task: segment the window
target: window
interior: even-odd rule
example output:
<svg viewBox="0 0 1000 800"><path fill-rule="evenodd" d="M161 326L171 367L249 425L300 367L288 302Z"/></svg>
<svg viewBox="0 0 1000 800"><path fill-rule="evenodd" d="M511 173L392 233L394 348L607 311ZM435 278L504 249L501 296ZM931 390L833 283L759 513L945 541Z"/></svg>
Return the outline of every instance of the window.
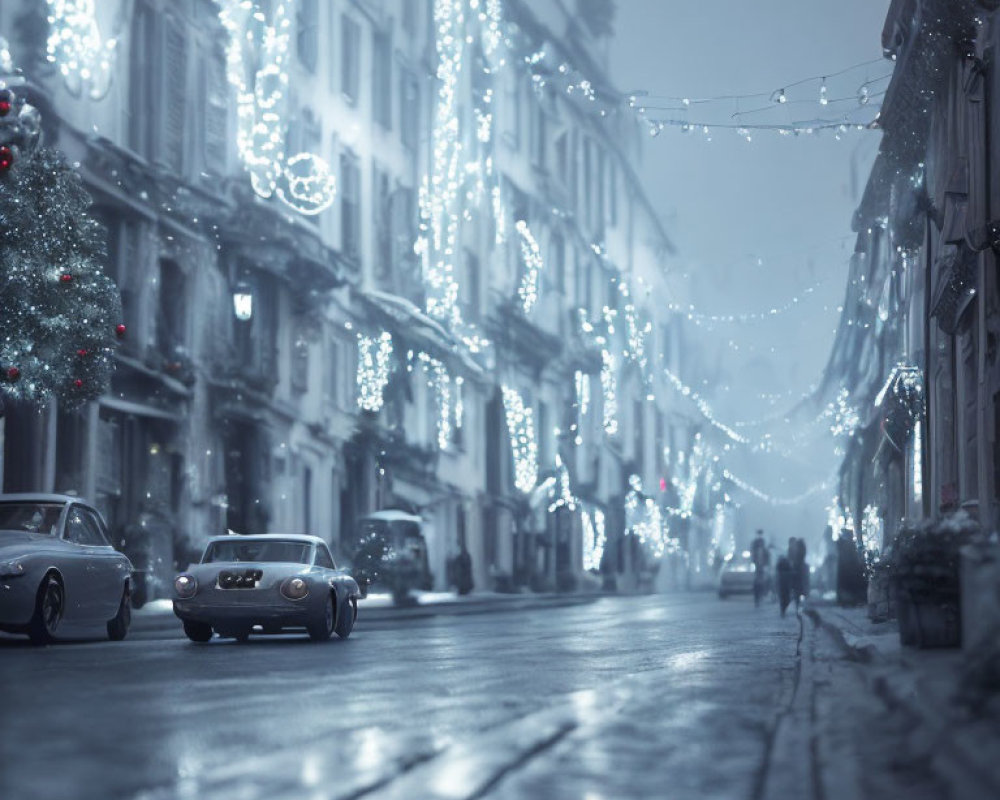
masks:
<svg viewBox="0 0 1000 800"><path fill-rule="evenodd" d="M382 127L387 130L391 129L392 121L392 47L389 35L381 32L375 32L373 40L373 115L376 122Z"/></svg>
<svg viewBox="0 0 1000 800"><path fill-rule="evenodd" d="M331 569L336 569L335 563L329 550L327 545L324 543L316 546L315 566Z"/></svg>
<svg viewBox="0 0 1000 800"><path fill-rule="evenodd" d="M402 143L408 148L414 149L417 144L419 121L419 85L416 77L411 71L403 69L400 73L400 134Z"/></svg>
<svg viewBox="0 0 1000 800"><path fill-rule="evenodd" d="M345 14L342 18L341 31L341 90L345 98L352 104L356 103L359 95L360 55L360 27L353 19Z"/></svg>
<svg viewBox="0 0 1000 800"><path fill-rule="evenodd" d="M549 417L549 410L546 402L539 402L537 417L538 465L541 470L549 470L554 463L554 457L552 453L552 434Z"/></svg>
<svg viewBox="0 0 1000 800"><path fill-rule="evenodd" d="M104 536L99 522L94 514L88 510L74 505L70 510L65 529L65 540L75 544L89 546L109 546Z"/></svg>
<svg viewBox="0 0 1000 800"><path fill-rule="evenodd" d="M535 101L530 104L532 118L531 123L530 154L532 162L535 166L543 169L547 166L546 153L547 122L545 112L539 103Z"/></svg>
<svg viewBox="0 0 1000 800"><path fill-rule="evenodd" d="M188 116L187 101L188 97L187 76L188 37L183 24L174 17L155 11L146 3L139 3L133 17L130 94L129 111L129 145L141 155L168 165L174 174L183 168L185 141L185 122Z"/></svg>
<svg viewBox="0 0 1000 800"><path fill-rule="evenodd" d="M354 261L360 258L361 221L360 212L361 205L360 194L360 171L358 159L352 153L343 153L340 159L341 183L341 245L343 254Z"/></svg>
<svg viewBox="0 0 1000 800"><path fill-rule="evenodd" d="M201 74L204 115L204 160L206 170L217 173L225 171L228 148L228 89L225 59L221 52L212 51L206 59Z"/></svg>
<svg viewBox="0 0 1000 800"><path fill-rule="evenodd" d="M608 169L608 206L609 224L613 226L618 225L617 169L613 162L609 162Z"/></svg>
<svg viewBox="0 0 1000 800"><path fill-rule="evenodd" d="M478 257L472 250L466 249L463 254L463 269L460 284L460 300L464 318L468 321L476 322L479 318L480 308L480 262Z"/></svg>
<svg viewBox="0 0 1000 800"><path fill-rule="evenodd" d="M392 289L394 269L391 224L391 199L389 177L388 173L377 165L373 165L373 200L372 205L375 241L374 274L384 289Z"/></svg>
<svg viewBox="0 0 1000 800"><path fill-rule="evenodd" d="M299 60L309 72L315 73L318 60L318 0L299 0L296 11L297 25L297 51Z"/></svg>
<svg viewBox="0 0 1000 800"><path fill-rule="evenodd" d="M589 258L583 257L577 259L575 275L576 302L578 307L585 309L588 317L591 311L591 263Z"/></svg>
<svg viewBox="0 0 1000 800"><path fill-rule="evenodd" d="M548 258L548 267L547 271L550 276L550 287L560 294L565 294L565 244L562 235L558 233L552 233L550 238Z"/></svg>
<svg viewBox="0 0 1000 800"><path fill-rule="evenodd" d="M169 362L174 362L179 353L186 345L187 309L189 304L186 299L186 278L179 265L170 260L165 259L160 261L160 272L158 314L156 322L158 349Z"/></svg>
<svg viewBox="0 0 1000 800"><path fill-rule="evenodd" d="M291 376L291 384L293 389L297 392L304 392L308 391L309 385L309 343L303 338L297 337L293 345L293 354Z"/></svg>
<svg viewBox="0 0 1000 800"><path fill-rule="evenodd" d="M418 2L415 0L399 0L402 4L402 26L405 31L412 34L416 30L417 18L416 20Z"/></svg>

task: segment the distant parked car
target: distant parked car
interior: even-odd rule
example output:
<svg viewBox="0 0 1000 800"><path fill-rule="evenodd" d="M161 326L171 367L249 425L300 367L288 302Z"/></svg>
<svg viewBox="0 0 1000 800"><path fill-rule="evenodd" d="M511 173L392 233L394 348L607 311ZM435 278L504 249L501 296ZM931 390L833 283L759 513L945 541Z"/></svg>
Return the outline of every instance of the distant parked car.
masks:
<svg viewBox="0 0 1000 800"><path fill-rule="evenodd" d="M732 555L725 560L719 575L718 596L723 599L730 595L743 594L752 595L754 590L755 570L749 550L741 553Z"/></svg>
<svg viewBox="0 0 1000 800"><path fill-rule="evenodd" d="M357 617L357 604L360 594L357 582L347 572L337 568L326 543L316 536L275 534L247 535L230 534L210 540L199 563L175 578L173 610L182 621L185 633L193 642L208 642L214 634L244 641L255 631L272 634L293 630L305 630L313 641L327 640L335 631L341 639L350 635Z"/></svg>
<svg viewBox="0 0 1000 800"><path fill-rule="evenodd" d="M105 635L112 640L125 639L131 620L130 597L132 566L129 560L110 545L104 520L96 509L77 497L51 494L0 494L0 630L28 635L35 644L45 644L55 640Z"/></svg>
<svg viewBox="0 0 1000 800"><path fill-rule="evenodd" d="M352 573L365 595L372 584L377 584L376 589L383 588L390 590L397 605L411 602L411 592L415 590L431 590L434 581L429 566L427 543L422 531L422 517L399 510L391 509L372 513L359 520L360 531L352 558Z"/></svg>

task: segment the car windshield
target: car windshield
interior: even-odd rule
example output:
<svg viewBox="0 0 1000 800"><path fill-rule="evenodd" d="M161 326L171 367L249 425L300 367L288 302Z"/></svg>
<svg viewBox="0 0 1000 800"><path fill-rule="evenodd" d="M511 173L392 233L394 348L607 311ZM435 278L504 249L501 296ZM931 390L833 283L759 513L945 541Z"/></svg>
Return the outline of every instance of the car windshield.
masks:
<svg viewBox="0 0 1000 800"><path fill-rule="evenodd" d="M311 544L304 542L276 540L247 540L235 536L233 540L219 541L211 543L206 551L202 563L220 562L278 562L307 564L311 562Z"/></svg>
<svg viewBox="0 0 1000 800"><path fill-rule="evenodd" d="M26 532L50 535L56 535L59 519L64 506L59 503L19 502L0 502L0 536L4 532Z"/></svg>

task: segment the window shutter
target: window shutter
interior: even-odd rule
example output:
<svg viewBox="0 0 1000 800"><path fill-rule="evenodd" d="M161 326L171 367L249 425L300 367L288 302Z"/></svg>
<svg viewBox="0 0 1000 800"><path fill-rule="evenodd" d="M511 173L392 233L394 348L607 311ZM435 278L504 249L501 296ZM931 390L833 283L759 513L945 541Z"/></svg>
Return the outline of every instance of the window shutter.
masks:
<svg viewBox="0 0 1000 800"><path fill-rule="evenodd" d="M164 61L163 78L165 90L161 93L162 101L164 140L162 156L170 167L179 170L184 166L184 153L187 88L187 38L181 22L175 19L169 18L165 27L164 38Z"/></svg>

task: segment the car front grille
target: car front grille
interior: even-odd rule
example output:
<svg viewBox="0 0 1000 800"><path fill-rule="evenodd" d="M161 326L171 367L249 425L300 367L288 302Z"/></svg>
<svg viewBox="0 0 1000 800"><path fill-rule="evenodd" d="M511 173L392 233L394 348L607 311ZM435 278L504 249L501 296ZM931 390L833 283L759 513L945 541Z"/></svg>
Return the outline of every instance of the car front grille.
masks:
<svg viewBox="0 0 1000 800"><path fill-rule="evenodd" d="M219 589L256 589L263 575L262 570L258 569L247 569L245 570L224 570L219 573L217 581Z"/></svg>

